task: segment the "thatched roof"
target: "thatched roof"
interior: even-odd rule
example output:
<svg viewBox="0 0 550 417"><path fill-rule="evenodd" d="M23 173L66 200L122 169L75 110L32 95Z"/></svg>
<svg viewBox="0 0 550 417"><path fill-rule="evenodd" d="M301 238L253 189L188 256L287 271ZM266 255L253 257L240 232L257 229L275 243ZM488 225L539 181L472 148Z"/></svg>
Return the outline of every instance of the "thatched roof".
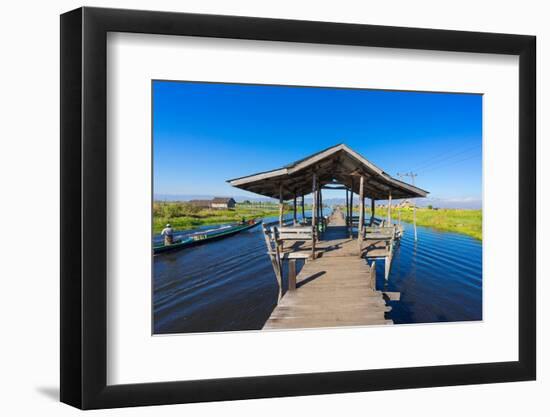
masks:
<svg viewBox="0 0 550 417"><path fill-rule="evenodd" d="M279 199L282 186L282 198L287 201L297 195L309 195L312 191L312 177L315 172L321 187L330 184L342 184L359 194L359 177L364 176L365 197L379 199L387 199L390 191L394 199L421 197L426 197L429 192L393 178L361 155L344 144L339 144L277 169L228 180L232 186L261 195Z"/></svg>

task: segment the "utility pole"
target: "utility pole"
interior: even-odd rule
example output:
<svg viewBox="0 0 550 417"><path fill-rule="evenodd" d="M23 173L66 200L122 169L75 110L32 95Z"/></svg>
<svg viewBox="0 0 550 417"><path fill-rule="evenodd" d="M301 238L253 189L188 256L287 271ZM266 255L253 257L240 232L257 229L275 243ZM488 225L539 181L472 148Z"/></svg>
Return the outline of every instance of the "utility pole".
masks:
<svg viewBox="0 0 550 417"><path fill-rule="evenodd" d="M414 236L414 240L417 241L417 237L416 218L416 199L414 199L413 212L413 216ZM409 173L396 174L401 178L406 177L410 177L411 179L411 183L414 187L415 185L415 178L418 174L411 172L407 172Z"/></svg>

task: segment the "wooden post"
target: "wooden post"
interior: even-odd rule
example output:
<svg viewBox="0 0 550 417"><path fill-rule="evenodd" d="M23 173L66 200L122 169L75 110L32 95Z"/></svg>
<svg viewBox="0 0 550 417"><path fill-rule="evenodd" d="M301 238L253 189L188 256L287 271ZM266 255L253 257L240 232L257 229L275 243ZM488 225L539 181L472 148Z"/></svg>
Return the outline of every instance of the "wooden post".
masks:
<svg viewBox="0 0 550 417"><path fill-rule="evenodd" d="M275 232L273 227L270 231L265 225L262 224L263 233L266 245L271 262L275 275L278 287L278 302L281 298L282 266L280 260L280 253L277 248L274 235Z"/></svg>
<svg viewBox="0 0 550 417"><path fill-rule="evenodd" d="M370 274L370 284L372 289L375 290L376 290L376 263L374 260L371 265Z"/></svg>
<svg viewBox="0 0 550 417"><path fill-rule="evenodd" d="M388 201L387 216L387 222L390 227L391 225L391 211L392 195L390 190L389 195Z"/></svg>
<svg viewBox="0 0 550 417"><path fill-rule="evenodd" d="M391 265L393 258L394 242L394 238L393 236L389 243L388 248L388 254L385 258L385 280L388 280L389 278L390 273L391 269ZM394 231L394 235L395 237L395 233Z"/></svg>
<svg viewBox="0 0 550 417"><path fill-rule="evenodd" d="M351 179L350 199L350 238L353 238L353 176Z"/></svg>
<svg viewBox="0 0 550 417"><path fill-rule="evenodd" d="M373 198L371 198L371 216L370 223L371 227L374 221L375 211L375 199Z"/></svg>
<svg viewBox="0 0 550 417"><path fill-rule="evenodd" d="M349 199L348 190L346 187L346 226L349 227Z"/></svg>
<svg viewBox="0 0 550 417"><path fill-rule="evenodd" d="M283 216L284 208L283 197L282 184L280 184L279 189L279 227L282 227L283 225Z"/></svg>
<svg viewBox="0 0 550 417"><path fill-rule="evenodd" d="M320 222L320 200L319 196L320 194L319 187L317 184L316 197L316 215L317 223L319 226Z"/></svg>
<svg viewBox="0 0 550 417"><path fill-rule="evenodd" d="M301 207L302 217L302 221L305 221L305 197L302 193L301 202Z"/></svg>
<svg viewBox="0 0 550 417"><path fill-rule="evenodd" d="M324 222L323 207L322 192L322 188L319 184L319 223L321 227L321 230L324 231Z"/></svg>
<svg viewBox="0 0 550 417"><path fill-rule="evenodd" d="M316 174L314 173L312 177L312 185L313 203L311 212L312 222L313 237L312 242L312 259L315 259L315 246L317 233L316 228L316 209L317 209L316 205L317 195L316 196L317 188L316 179Z"/></svg>
<svg viewBox="0 0 550 417"><path fill-rule="evenodd" d="M296 259L290 259L288 269L289 267L288 274L288 291L292 291L296 290Z"/></svg>
<svg viewBox="0 0 550 417"><path fill-rule="evenodd" d="M366 223L366 217L365 200L365 196L363 196L363 203L362 201L363 209L363 222Z"/></svg>
<svg viewBox="0 0 550 417"><path fill-rule="evenodd" d="M360 177L359 198L359 205L360 203L359 212L358 233L358 237L357 239L358 243L359 257L361 257L361 253L364 227L363 228L364 218L364 177L362 176Z"/></svg>
<svg viewBox="0 0 550 417"><path fill-rule="evenodd" d="M297 198L296 193L294 193L293 206L293 220L295 226L297 223Z"/></svg>

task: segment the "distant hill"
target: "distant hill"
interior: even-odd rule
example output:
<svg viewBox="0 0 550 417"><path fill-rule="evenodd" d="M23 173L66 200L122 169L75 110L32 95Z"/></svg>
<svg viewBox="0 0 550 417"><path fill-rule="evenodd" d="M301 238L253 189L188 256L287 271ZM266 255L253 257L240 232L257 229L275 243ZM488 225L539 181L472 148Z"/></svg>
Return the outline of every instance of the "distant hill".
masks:
<svg viewBox="0 0 550 417"><path fill-rule="evenodd" d="M278 202L278 200L265 197L253 197L234 195L228 195L176 194L155 194L154 201L178 201L201 200L209 200L215 197L232 197L236 202L240 203L245 201L258 202ZM418 207L425 207L429 205L440 208L475 209L481 209L482 203L480 199L466 198L447 199L429 198L418 198L416 201ZM345 198L324 198L322 203L328 206L341 205L345 205ZM306 197L305 201L307 205L312 203L312 199ZM387 200L379 200L378 204L387 204ZM358 197L354 195L354 206L358 201ZM370 202L367 202L367 207L370 207Z"/></svg>
<svg viewBox="0 0 550 417"><path fill-rule="evenodd" d="M271 198L263 197L252 197L233 195L224 195L202 194L154 194L154 201L179 201L202 200L209 200L215 197L231 197L237 202L249 201L260 202L273 202L277 200Z"/></svg>

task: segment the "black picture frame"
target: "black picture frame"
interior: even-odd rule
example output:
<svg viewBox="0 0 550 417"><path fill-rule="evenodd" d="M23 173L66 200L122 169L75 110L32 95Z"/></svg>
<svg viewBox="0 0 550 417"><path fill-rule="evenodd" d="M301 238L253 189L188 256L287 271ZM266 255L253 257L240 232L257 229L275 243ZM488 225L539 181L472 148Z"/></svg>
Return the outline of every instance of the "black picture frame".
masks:
<svg viewBox="0 0 550 417"><path fill-rule="evenodd" d="M536 117L536 38L531 36L273 19L95 8L84 7L61 15L61 371L61 401L79 408L86 409L337 393L532 380L536 378ZM518 55L519 62L519 361L506 362L300 374L121 385L107 386L106 299L107 217L107 180L106 41L108 32L122 32L345 45Z"/></svg>

